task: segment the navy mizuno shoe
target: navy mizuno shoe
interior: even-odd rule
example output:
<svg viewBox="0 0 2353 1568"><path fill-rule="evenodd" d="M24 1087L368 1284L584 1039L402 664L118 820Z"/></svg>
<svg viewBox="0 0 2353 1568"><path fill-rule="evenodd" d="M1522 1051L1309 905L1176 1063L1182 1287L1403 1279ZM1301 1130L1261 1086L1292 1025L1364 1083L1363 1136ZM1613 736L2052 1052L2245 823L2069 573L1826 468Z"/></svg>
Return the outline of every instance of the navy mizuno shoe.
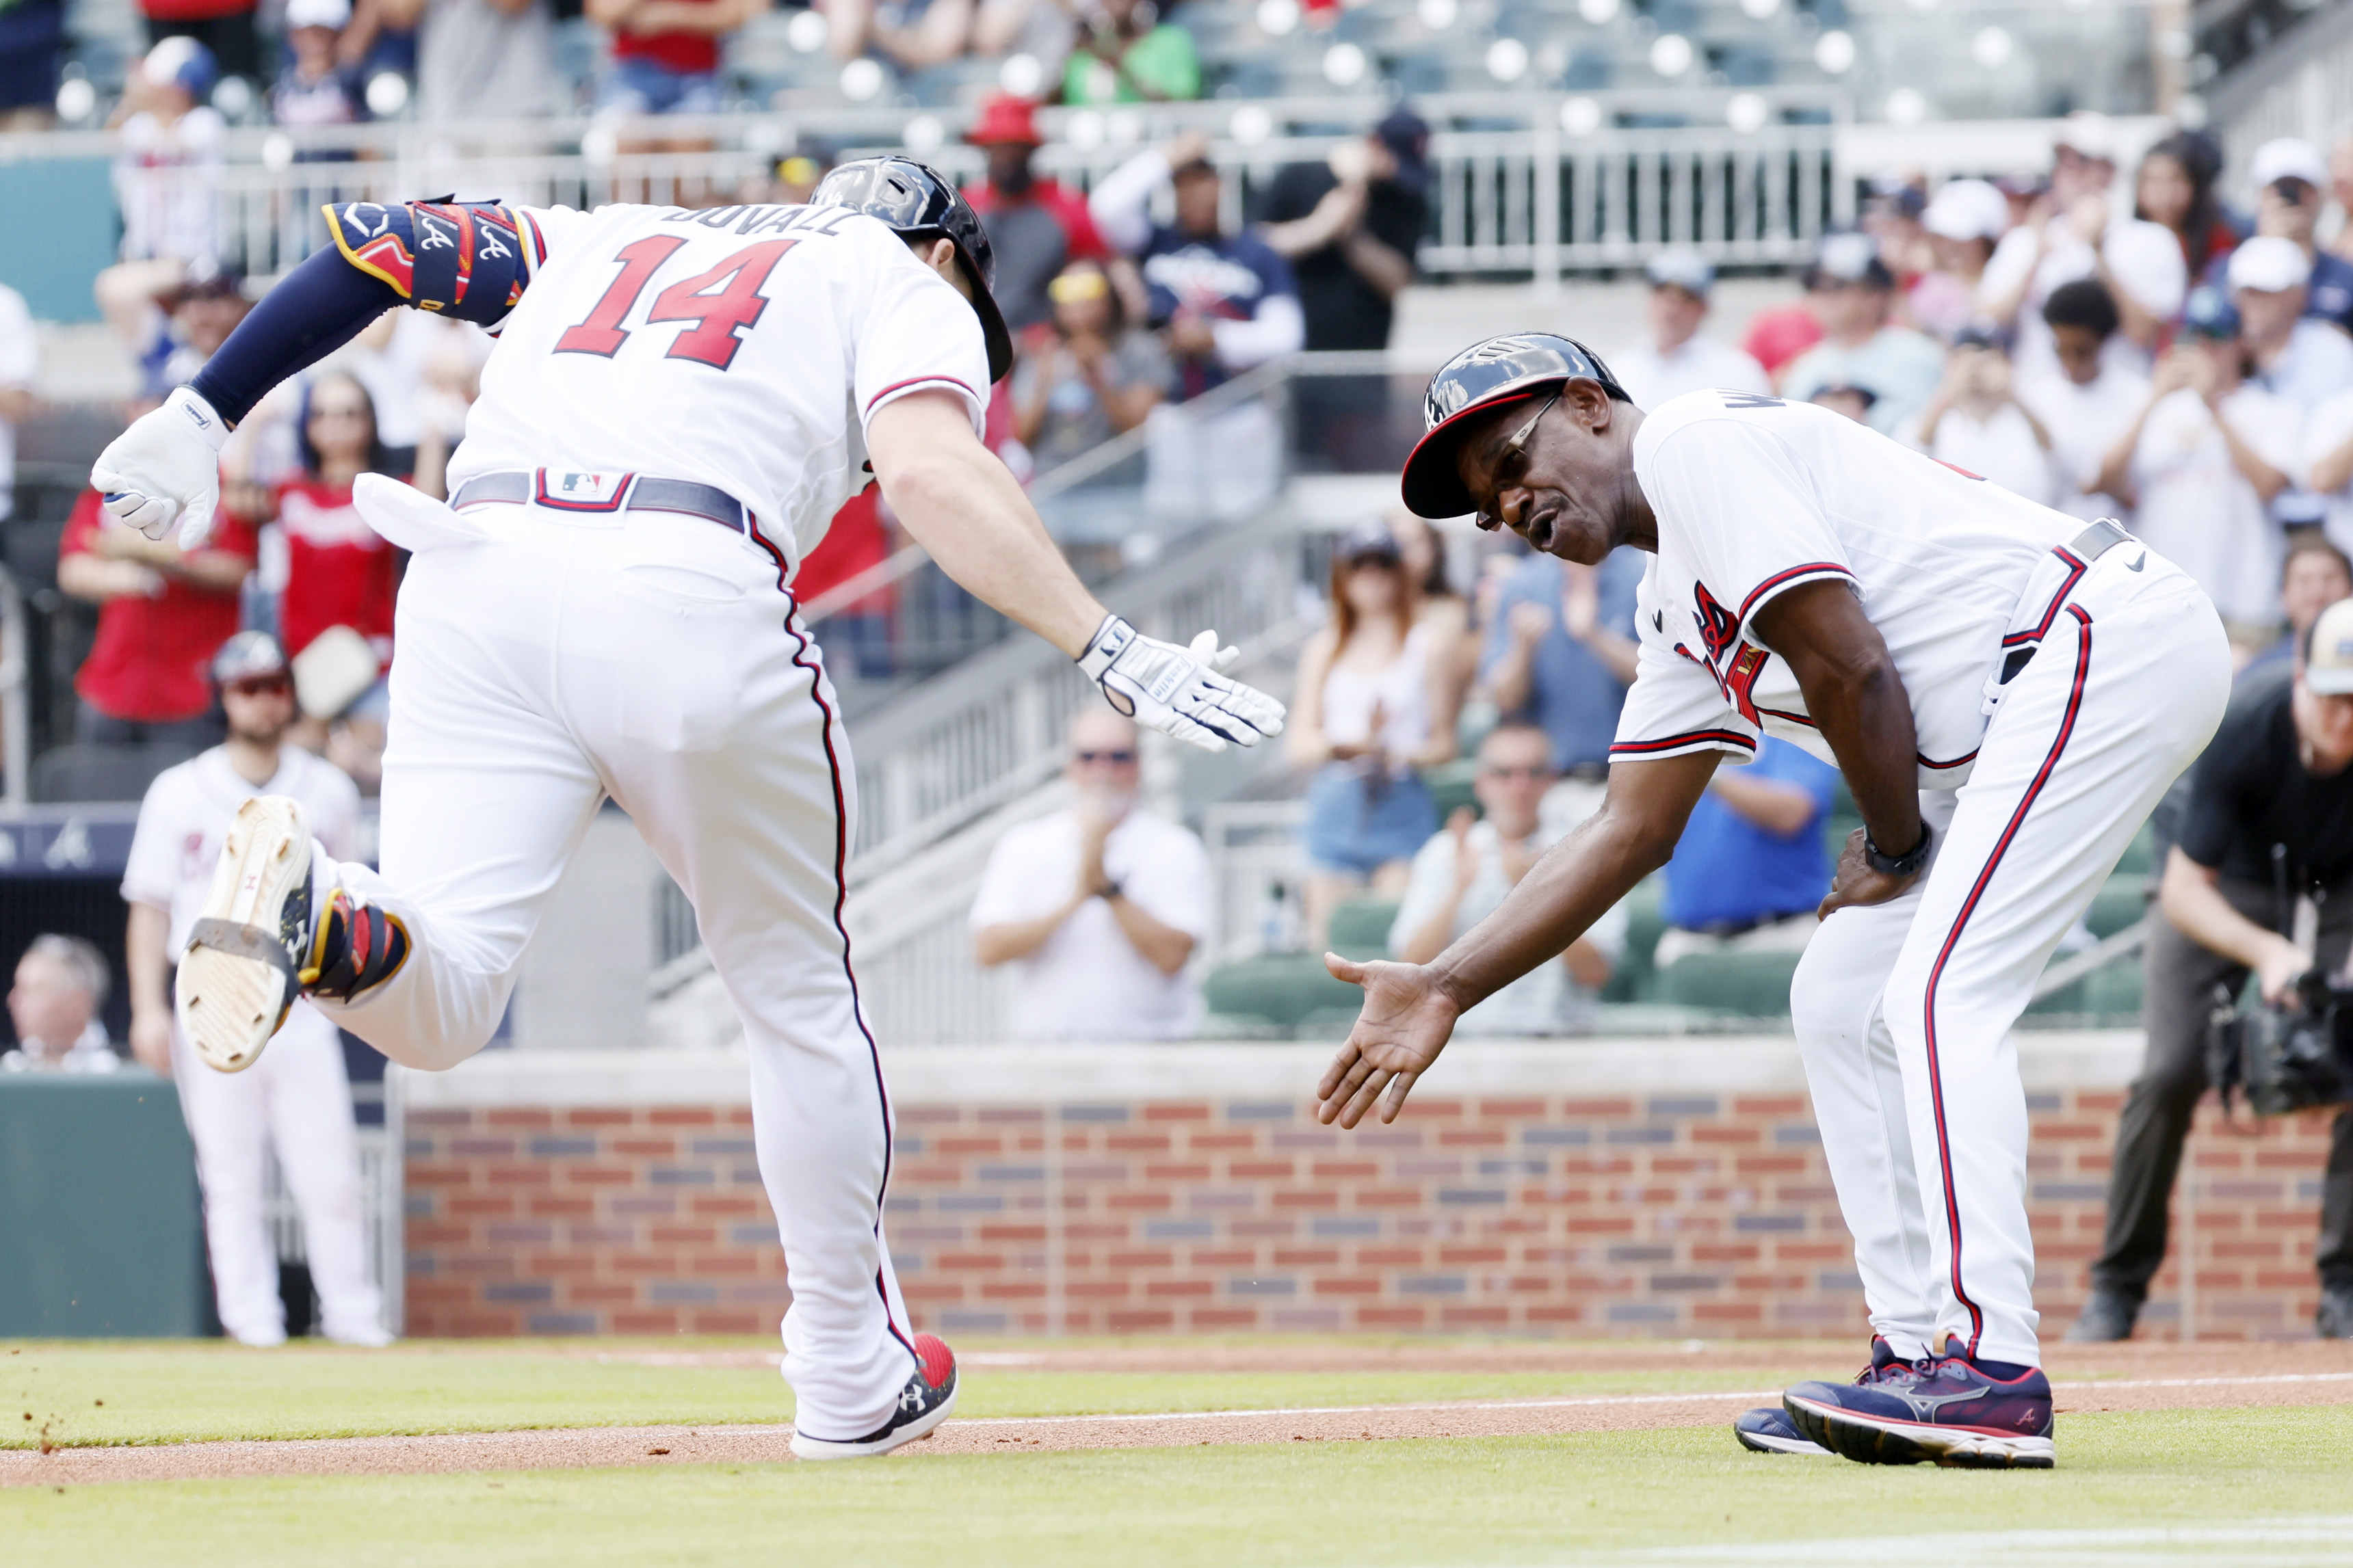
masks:
<svg viewBox="0 0 2353 1568"><path fill-rule="evenodd" d="M1944 1355L1882 1370L1874 1365L1873 1380L1850 1385L1808 1381L1787 1391L1783 1406L1799 1433L1858 1463L1891 1464L1930 1462L1947 1467L2051 1468L2054 1463L2052 1398L2048 1380L2039 1368L2010 1380L1996 1379L1973 1363L1952 1338Z"/></svg>
<svg viewBox="0 0 2353 1568"><path fill-rule="evenodd" d="M1759 1407L1744 1412L1733 1424L1734 1436L1743 1447L1755 1452L1831 1458L1831 1451L1811 1441L1798 1431L1783 1408Z"/></svg>

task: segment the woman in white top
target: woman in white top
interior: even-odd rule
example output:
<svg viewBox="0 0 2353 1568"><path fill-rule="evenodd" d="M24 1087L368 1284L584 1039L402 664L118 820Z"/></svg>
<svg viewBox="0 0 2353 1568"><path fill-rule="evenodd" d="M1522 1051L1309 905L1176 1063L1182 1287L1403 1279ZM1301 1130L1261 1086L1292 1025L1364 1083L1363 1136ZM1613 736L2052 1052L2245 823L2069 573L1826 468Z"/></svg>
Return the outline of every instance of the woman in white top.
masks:
<svg viewBox="0 0 2353 1568"><path fill-rule="evenodd" d="M1390 896L1402 891L1412 858L1436 827L1435 805L1414 769L1442 763L1455 754L1455 681L1435 630L1419 622L1418 584L1403 567L1398 543L1386 525L1371 522L1349 532L1335 543L1332 566L1332 623L1312 638L1302 654L1293 716L1286 738L1293 761L1317 769L1308 792L1306 914L1312 942L1322 944L1333 906L1364 886Z"/></svg>

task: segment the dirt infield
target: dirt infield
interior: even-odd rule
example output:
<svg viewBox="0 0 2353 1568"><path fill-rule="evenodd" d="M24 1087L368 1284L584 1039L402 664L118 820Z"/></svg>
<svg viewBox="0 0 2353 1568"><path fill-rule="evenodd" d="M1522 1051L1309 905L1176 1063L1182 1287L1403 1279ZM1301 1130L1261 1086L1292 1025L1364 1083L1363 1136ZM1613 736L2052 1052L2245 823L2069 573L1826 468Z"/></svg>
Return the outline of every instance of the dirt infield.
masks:
<svg viewBox="0 0 2353 1568"><path fill-rule="evenodd" d="M1409 1342L1388 1345L1110 1345L973 1352L965 1360L976 1373L991 1367L1079 1372L1531 1371L1722 1373L1709 1392L1330 1406L1274 1410L952 1420L906 1457L1296 1441L1338 1441L1620 1431L1718 1424L1750 1405L1778 1400L1778 1387L1755 1374L1790 1365L1792 1347L1720 1341L1679 1346ZM409 1474L776 1461L789 1458L789 1426L607 1427L310 1440L216 1442L0 1452L0 1487L61 1486L166 1479ZM2353 1343L2308 1342L2054 1346L2050 1362L2061 1413L2299 1405L2353 1405ZM659 1364L761 1364L762 1352L678 1351L619 1356Z"/></svg>

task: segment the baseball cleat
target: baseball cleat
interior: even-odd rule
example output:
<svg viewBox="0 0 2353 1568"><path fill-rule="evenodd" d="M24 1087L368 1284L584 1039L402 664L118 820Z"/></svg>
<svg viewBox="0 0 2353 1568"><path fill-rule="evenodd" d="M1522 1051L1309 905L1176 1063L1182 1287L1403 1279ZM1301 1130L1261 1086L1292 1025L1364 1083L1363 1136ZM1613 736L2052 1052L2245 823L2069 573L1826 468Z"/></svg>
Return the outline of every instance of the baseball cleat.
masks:
<svg viewBox="0 0 2353 1568"><path fill-rule="evenodd" d="M929 1436L952 1411L957 1393L957 1374L953 1351L938 1337L926 1333L913 1337L918 1367L900 1394L897 1409L881 1426L865 1436L852 1440L820 1439L796 1429L790 1447L796 1457L807 1460L843 1459L884 1455L903 1445Z"/></svg>
<svg viewBox="0 0 2353 1568"><path fill-rule="evenodd" d="M1798 1431L1783 1408L1759 1407L1743 1413L1733 1424L1734 1436L1743 1447L1757 1452L1829 1458L1832 1452L1810 1439Z"/></svg>
<svg viewBox="0 0 2353 1568"><path fill-rule="evenodd" d="M1946 1467L2049 1468L2054 1465L2052 1403L2049 1382L2038 1367L2010 1379L1993 1377L1960 1352L1958 1340L1948 1340L1947 1354L1880 1372L1868 1383L1842 1385L1821 1382L1800 1383L1784 1395L1784 1407L1796 1429L1821 1446L1857 1462L1884 1464L1935 1463Z"/></svg>
<svg viewBox="0 0 2353 1568"><path fill-rule="evenodd" d="M178 1019L200 1059L216 1070L234 1073L252 1066L301 991L295 958L311 945L311 838L303 807L292 798L264 795L244 801L232 824L176 978Z"/></svg>

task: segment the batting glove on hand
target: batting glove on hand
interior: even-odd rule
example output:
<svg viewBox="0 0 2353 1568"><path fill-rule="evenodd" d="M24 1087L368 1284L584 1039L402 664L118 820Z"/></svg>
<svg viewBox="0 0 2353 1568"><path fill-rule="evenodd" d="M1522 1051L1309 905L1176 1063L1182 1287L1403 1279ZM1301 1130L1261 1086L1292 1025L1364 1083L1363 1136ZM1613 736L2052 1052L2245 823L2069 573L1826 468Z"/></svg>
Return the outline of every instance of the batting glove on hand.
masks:
<svg viewBox="0 0 2353 1568"><path fill-rule="evenodd" d="M1219 648L1214 630L1202 632L1187 648L1144 637L1125 619L1110 615L1101 626L1078 660L1083 670L1100 685L1112 706L1138 722L1216 753L1230 744L1247 746L1281 732L1285 709L1270 696L1219 674L1240 657L1238 647Z"/></svg>
<svg viewBox="0 0 2353 1568"><path fill-rule="evenodd" d="M101 494L108 511L152 540L162 540L176 520L181 520L180 544L195 550L209 536L219 500L219 454L228 434L228 426L203 397L185 386L175 389L163 405L144 415L105 448L93 467L90 482Z"/></svg>

